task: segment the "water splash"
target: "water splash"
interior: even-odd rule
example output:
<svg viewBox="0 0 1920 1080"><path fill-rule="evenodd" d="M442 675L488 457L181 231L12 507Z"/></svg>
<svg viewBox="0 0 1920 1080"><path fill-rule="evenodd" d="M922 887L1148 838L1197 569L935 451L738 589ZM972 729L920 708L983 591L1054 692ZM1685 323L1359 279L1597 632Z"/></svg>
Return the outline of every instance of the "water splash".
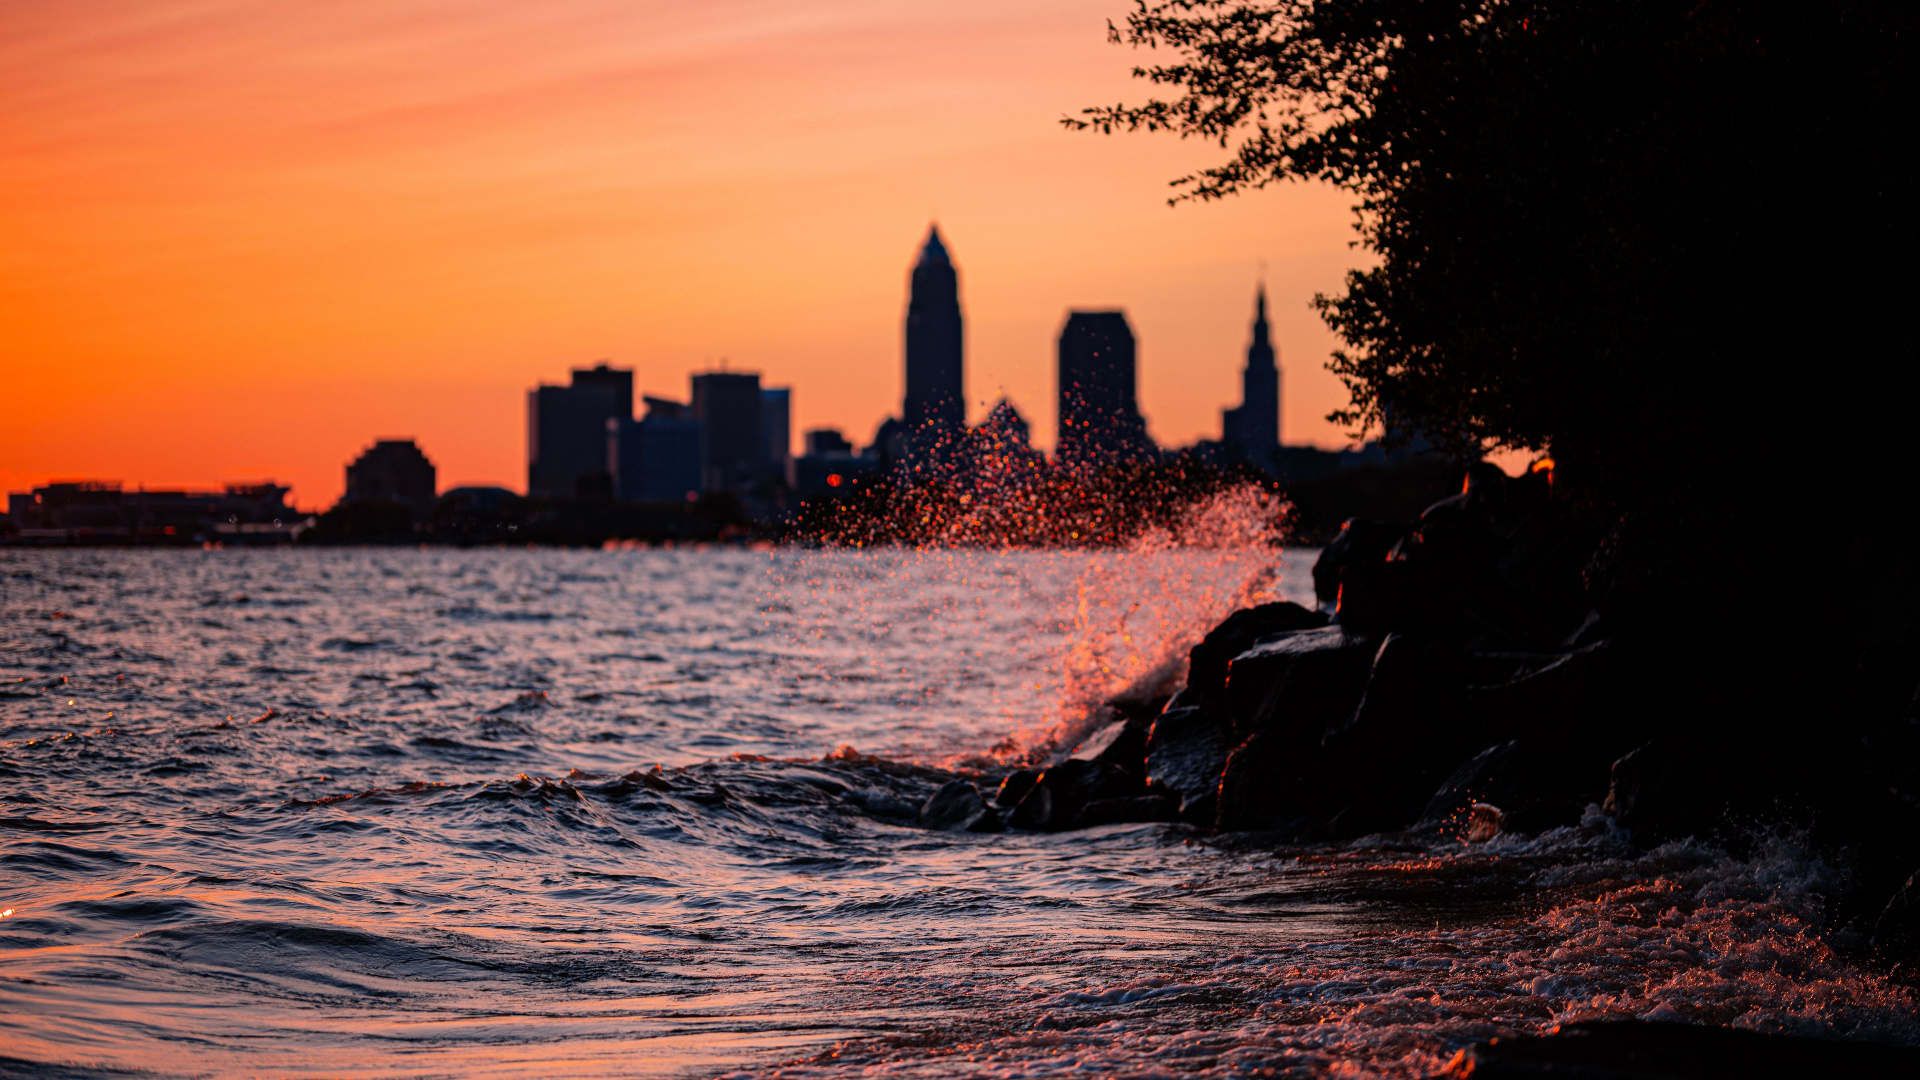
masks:
<svg viewBox="0 0 1920 1080"><path fill-rule="evenodd" d="M923 699L908 704L899 724L931 731L964 726L952 722L956 710L996 715L1003 736L987 748L906 737L926 761L979 767L1042 761L1070 746L1110 714L1104 707L1115 699L1162 700L1184 680L1187 650L1210 628L1238 607L1284 598L1310 603L1304 554L1282 549L1290 506L1267 489L1249 482L1202 492L1174 516L1148 523L1117 545L1074 549L1023 543L983 543L983 528L999 511L964 509L946 523L949 542L854 553L836 547L786 552L773 566L765 610L787 624L797 652L813 657L827 677L843 682L877 679L876 664L900 657L917 639L972 642L968 664L950 676L936 671L922 672ZM1010 690L998 675L980 679L994 690L982 696L966 691L977 664L1030 673ZM896 601L901 595L915 598L904 611Z"/></svg>

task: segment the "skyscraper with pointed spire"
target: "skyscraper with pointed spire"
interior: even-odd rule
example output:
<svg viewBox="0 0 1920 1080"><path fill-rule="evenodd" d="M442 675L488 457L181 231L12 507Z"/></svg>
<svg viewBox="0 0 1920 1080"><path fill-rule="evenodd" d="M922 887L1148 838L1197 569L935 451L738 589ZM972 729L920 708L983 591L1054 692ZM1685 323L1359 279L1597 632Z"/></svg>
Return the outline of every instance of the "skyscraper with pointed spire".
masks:
<svg viewBox="0 0 1920 1080"><path fill-rule="evenodd" d="M1239 407L1223 410L1223 442L1250 463L1271 471L1280 442L1279 408L1280 404L1279 374L1267 316L1265 291L1262 283L1257 292L1256 311L1243 379L1242 403Z"/></svg>
<svg viewBox="0 0 1920 1080"><path fill-rule="evenodd" d="M903 413L909 446L932 450L956 445L965 428L966 411L963 356L963 321L958 299L957 274L936 224L929 231L911 275L905 327L905 393Z"/></svg>

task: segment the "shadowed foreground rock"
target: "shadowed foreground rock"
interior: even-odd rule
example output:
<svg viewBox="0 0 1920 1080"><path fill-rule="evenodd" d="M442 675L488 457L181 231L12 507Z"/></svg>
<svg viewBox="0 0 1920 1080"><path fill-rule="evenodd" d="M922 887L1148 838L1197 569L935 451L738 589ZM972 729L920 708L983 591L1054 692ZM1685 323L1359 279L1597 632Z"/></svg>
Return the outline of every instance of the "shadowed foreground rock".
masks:
<svg viewBox="0 0 1920 1080"><path fill-rule="evenodd" d="M1701 482L1695 500L1622 513L1556 495L1550 462L1515 479L1482 462L1468 468L1463 486L1410 522L1351 522L1314 567L1315 589L1334 616L1283 602L1233 612L1190 650L1184 687L1165 669L1102 707L1081 744L1047 769L1010 774L993 799L1011 828L1062 830L1120 821L1178 821L1219 830L1268 832L1291 841L1454 838L1470 843L1576 825L1600 807L1642 848L1693 837L1737 852L1770 827L1799 829L1839 872L1829 926L1895 964L1920 955L1920 703L1920 540L1889 516L1847 519L1803 598L1777 592L1778 566L1794 565L1776 507L1750 506ZM931 827L966 827L977 807L960 791L924 816Z"/></svg>
<svg viewBox="0 0 1920 1080"><path fill-rule="evenodd" d="M1438 1075L1449 1080L1661 1080L1806 1080L1817 1077L1920 1077L1920 1050L1900 1046L1799 1037L1671 1023L1629 1021L1568 1024L1547 1037L1501 1039L1463 1051Z"/></svg>

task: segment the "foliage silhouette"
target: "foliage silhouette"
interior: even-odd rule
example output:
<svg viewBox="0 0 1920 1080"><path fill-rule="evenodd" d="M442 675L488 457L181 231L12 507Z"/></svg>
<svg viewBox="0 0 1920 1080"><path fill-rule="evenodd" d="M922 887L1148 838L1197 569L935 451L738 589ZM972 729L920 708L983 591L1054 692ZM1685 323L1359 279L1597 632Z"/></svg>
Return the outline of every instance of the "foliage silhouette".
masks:
<svg viewBox="0 0 1920 1080"><path fill-rule="evenodd" d="M1176 199L1213 199L1287 179L1326 180L1356 194L1360 237L1378 264L1349 273L1344 293L1316 301L1346 345L1330 362L1352 395L1333 419L1403 437L1416 431L1457 454L1497 447L1552 451L1562 476L1618 501L1660 486L1676 461L1700 460L1776 478L1827 469L1793 441L1798 432L1837 427L1855 447L1849 463L1874 472L1883 454L1904 454L1904 430L1914 404L1915 334L1908 311L1916 205L1910 134L1918 129L1920 8L1869 0L1733 3L1713 0L1141 0L1113 41L1173 53L1173 60L1134 73L1178 95L1086 111L1063 122L1079 129L1170 131L1230 148L1226 161L1175 181Z"/></svg>

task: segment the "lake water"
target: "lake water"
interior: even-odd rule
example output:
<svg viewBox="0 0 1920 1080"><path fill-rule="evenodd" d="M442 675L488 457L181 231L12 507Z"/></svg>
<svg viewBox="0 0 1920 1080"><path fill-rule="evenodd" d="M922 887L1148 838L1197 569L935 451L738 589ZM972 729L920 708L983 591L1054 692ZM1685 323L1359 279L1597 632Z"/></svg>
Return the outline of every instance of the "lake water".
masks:
<svg viewBox="0 0 1920 1080"><path fill-rule="evenodd" d="M1125 825L1061 835L927 833L900 816L951 772L1041 758L1078 735L1089 704L1158 668L1236 604L1279 597L1310 601L1310 552L1160 544L1109 552L628 550L0 551L0 991L0 1075L384 1076L713 1075L1427 1075L1469 1040L1581 1018L1629 1015L1920 1042L1913 997L1852 967L1821 943L1816 889L1830 872L1783 837L1743 861L1688 843L1637 853L1603 816L1539 838L1292 848L1165 825Z"/></svg>

